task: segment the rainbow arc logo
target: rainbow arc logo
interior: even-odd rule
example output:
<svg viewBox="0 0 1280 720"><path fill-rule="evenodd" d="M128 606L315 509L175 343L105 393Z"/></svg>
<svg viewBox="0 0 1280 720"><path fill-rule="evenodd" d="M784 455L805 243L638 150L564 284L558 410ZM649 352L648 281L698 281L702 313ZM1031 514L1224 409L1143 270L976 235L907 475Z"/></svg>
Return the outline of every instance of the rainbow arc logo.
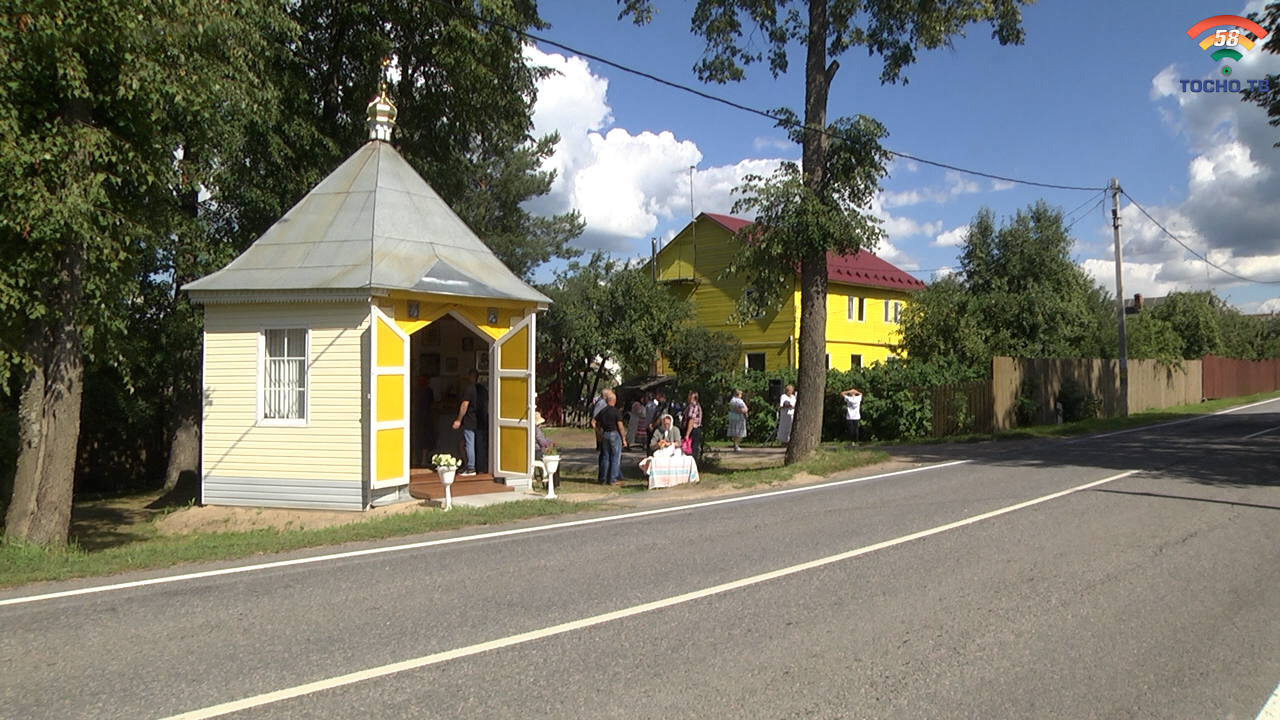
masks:
<svg viewBox="0 0 1280 720"><path fill-rule="evenodd" d="M1199 42L1200 47L1207 51L1214 47L1219 48L1211 53L1211 57L1217 62L1228 58L1234 61L1242 60L1243 54L1235 48L1242 47L1247 51L1253 48L1256 41L1250 39L1242 32L1240 27L1251 33L1259 40L1267 36L1267 31L1256 23L1246 18L1234 15L1219 15L1204 19L1187 30L1187 35L1194 39L1210 28L1220 28ZM1232 72L1230 65L1223 65L1220 70L1222 76L1229 76ZM1222 29L1223 25L1231 29Z"/></svg>

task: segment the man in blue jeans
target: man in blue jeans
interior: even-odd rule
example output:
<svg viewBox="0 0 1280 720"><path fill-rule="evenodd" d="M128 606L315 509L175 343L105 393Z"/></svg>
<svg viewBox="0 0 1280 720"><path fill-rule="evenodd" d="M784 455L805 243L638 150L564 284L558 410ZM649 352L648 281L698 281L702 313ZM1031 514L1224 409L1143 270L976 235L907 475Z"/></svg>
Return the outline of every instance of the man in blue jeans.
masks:
<svg viewBox="0 0 1280 720"><path fill-rule="evenodd" d="M621 413L616 406L616 394L606 389L604 395L607 405L593 417L592 422L597 438L601 445L598 479L599 483L612 485L621 480L621 451L627 444L624 425Z"/></svg>
<svg viewBox="0 0 1280 720"><path fill-rule="evenodd" d="M476 476L475 445L478 413L477 390L478 373L474 368L468 371L468 383L464 388L457 418L453 421L452 426L455 430L461 428L463 433L464 447L463 469L458 475L463 476Z"/></svg>

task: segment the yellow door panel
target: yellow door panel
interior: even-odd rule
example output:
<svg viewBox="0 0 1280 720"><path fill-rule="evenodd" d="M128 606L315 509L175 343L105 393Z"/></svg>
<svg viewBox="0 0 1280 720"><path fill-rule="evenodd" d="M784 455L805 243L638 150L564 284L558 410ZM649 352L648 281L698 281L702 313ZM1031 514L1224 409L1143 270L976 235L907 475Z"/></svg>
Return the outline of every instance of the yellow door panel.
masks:
<svg viewBox="0 0 1280 720"><path fill-rule="evenodd" d="M499 368L505 370L529 370L529 358L528 349L530 328L526 326L510 336L500 349Z"/></svg>
<svg viewBox="0 0 1280 720"><path fill-rule="evenodd" d="M405 394L405 375L377 375L377 404L376 421L382 422L405 420L404 398Z"/></svg>
<svg viewBox="0 0 1280 720"><path fill-rule="evenodd" d="M526 427L505 426L499 428L500 446L500 468L530 468L530 459L527 453L529 437Z"/></svg>

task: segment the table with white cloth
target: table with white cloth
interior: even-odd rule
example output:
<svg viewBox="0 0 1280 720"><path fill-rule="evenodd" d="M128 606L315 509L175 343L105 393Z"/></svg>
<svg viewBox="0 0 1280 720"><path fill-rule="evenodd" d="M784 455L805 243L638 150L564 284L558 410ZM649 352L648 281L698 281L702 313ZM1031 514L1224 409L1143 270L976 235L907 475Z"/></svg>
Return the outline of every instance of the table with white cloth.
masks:
<svg viewBox="0 0 1280 720"><path fill-rule="evenodd" d="M699 481L699 474L695 458L690 455L674 455L668 456L656 455L642 461L642 466L648 475L649 489L668 487L685 483L694 483Z"/></svg>

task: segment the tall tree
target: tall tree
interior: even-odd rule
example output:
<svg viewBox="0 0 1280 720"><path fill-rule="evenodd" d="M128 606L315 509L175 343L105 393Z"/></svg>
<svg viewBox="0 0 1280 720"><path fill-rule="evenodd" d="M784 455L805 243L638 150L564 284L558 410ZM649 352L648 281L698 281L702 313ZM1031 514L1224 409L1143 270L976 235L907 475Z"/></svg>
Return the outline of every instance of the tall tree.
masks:
<svg viewBox="0 0 1280 720"><path fill-rule="evenodd" d="M1 0L0 9L0 111L0 206L0 305L4 315L26 318L19 355L26 374L20 396L20 446L12 501L6 514L5 537L46 545L61 545L67 541L75 472L86 353L108 357L117 352L126 307L136 295L142 270L175 223L174 188L183 186L176 156L191 117L215 122L223 112L232 114L253 76L263 30L285 22L278 5L267 0L227 3L210 0L53 1L37 5Z"/></svg>
<svg viewBox="0 0 1280 720"><path fill-rule="evenodd" d="M949 45L951 38L977 22L991 22L994 37L1002 44L1022 43L1021 7L1031 0L940 0L928 3L911 0L699 0L693 9L692 31L706 40L705 54L694 69L702 81L726 82L744 79L746 66L766 60L775 77L786 71L792 42L801 44L805 51L805 81L802 156L802 182L814 197L822 195L831 136L827 118L828 96L840 63L834 59L854 47L863 47L882 60L882 83L906 82L902 72L916 60L916 51ZM822 397L825 379L826 273L826 248L807 247L799 264L801 302L798 392L804 397ZM803 402L797 409L786 461L793 462L814 452L821 438L822 406ZM622 15L642 24L652 19L653 0L619 0Z"/></svg>
<svg viewBox="0 0 1280 720"><path fill-rule="evenodd" d="M1165 297L1165 301L1149 310L1152 316L1167 323L1181 339L1180 356L1184 359L1195 359L1210 354L1222 354L1224 350L1221 323L1224 303L1209 291L1197 292L1174 292Z"/></svg>

